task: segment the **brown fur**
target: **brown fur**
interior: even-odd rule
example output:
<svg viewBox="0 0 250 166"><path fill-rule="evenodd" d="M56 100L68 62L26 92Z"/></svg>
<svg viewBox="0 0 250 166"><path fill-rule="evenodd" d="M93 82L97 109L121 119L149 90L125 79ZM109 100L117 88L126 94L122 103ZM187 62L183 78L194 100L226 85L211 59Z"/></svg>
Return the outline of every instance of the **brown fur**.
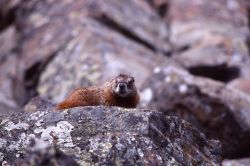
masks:
<svg viewBox="0 0 250 166"><path fill-rule="evenodd" d="M112 106L116 106L128 108L135 108L137 105L139 101L139 95L136 88L133 83L132 90L127 97L121 97L114 92L113 87L117 82L117 78L120 76L122 76L127 79L128 78L134 78L128 75L118 75L115 79L114 79L106 83L102 86L98 87L95 87L81 88L74 91L62 102L58 104L57 108L58 110L80 106L94 106L101 105Z"/></svg>

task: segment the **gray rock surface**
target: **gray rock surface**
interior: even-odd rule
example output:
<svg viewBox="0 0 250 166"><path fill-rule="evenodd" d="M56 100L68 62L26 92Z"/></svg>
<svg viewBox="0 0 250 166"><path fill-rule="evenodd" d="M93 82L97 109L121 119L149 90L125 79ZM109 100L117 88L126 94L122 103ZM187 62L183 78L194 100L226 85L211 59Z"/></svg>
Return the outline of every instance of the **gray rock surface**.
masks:
<svg viewBox="0 0 250 166"><path fill-rule="evenodd" d="M249 166L250 164L250 159L248 158L242 158L244 159L240 159L236 160L238 159L232 160L225 160L222 162L222 166Z"/></svg>
<svg viewBox="0 0 250 166"><path fill-rule="evenodd" d="M41 96L48 97L57 102L63 100L68 93L78 87L101 84L110 79L115 75L122 72L127 72L132 74L136 79L137 86L140 86L145 79L153 70L157 66L164 63L164 59L155 57L152 52L144 48L137 44L133 43L115 32L111 31L97 22L92 20L86 20L84 21L85 26L78 35L67 44L66 49L62 50L47 67L41 77L38 87L38 91ZM101 33L97 31L101 28Z"/></svg>
<svg viewBox="0 0 250 166"><path fill-rule="evenodd" d="M13 85L13 81L15 77L17 77L18 72L16 67L18 62L17 56L15 52L13 51L15 50L18 38L18 35L14 26L10 26L2 32L0 32L0 116L9 114L11 112L15 112L18 107L13 95L13 90L14 92Z"/></svg>
<svg viewBox="0 0 250 166"><path fill-rule="evenodd" d="M47 143L39 139L35 138L31 138L29 142L29 144L26 149L26 153L24 159L17 159L14 163L15 166L35 166L49 165L68 166L75 166L80 165L74 160L73 156L69 155L67 155L63 152L58 149L57 147L48 145ZM8 161L4 161L2 165L8 165Z"/></svg>
<svg viewBox="0 0 250 166"><path fill-rule="evenodd" d="M195 66L214 66L223 64L227 64L229 66L236 66L240 69L242 77L249 78L249 57L247 40L249 35L248 20L248 8L244 1L238 0L201 1L193 0L188 1L182 0L172 0L171 3L170 14L171 22L170 26L171 32L171 41L176 49L181 48L187 48L181 52L177 52L174 58L179 63L186 68L189 68Z"/></svg>
<svg viewBox="0 0 250 166"><path fill-rule="evenodd" d="M168 31L165 24L161 19L148 4L147 2L140 0L121 1L119 2L111 0L106 2L102 1L63 1L30 1L22 5L17 20L18 24L22 25L19 31L21 35L20 53L22 57L18 70L23 71L19 80L24 83L24 88L31 92L30 97L39 94L44 97L50 98L56 102L60 101L71 91L77 87L82 86L96 85L108 80L115 75L121 72L126 72L131 74L137 78L138 86L142 84L146 77L151 74L154 68L167 62L163 54L167 54L170 50L170 45L168 41ZM138 16L143 19L137 19Z"/></svg>
<svg viewBox="0 0 250 166"><path fill-rule="evenodd" d="M36 111L13 115L9 118L1 119L0 126L1 144L0 148L1 158L1 162L5 161L11 163L26 156L26 161L39 157L44 156L44 149L51 152L52 156L56 153L54 149L41 148L37 153L37 147L34 154L26 153L28 145L28 152L32 150L29 145L34 137L39 139L49 145L44 146L54 145L67 156L71 156L80 165L154 165L218 165L220 162L220 142L213 140L207 140L206 136L193 127L188 123L176 117L165 116L161 113L153 111L142 111L134 109L127 109L115 107L80 107L67 110L61 112L53 111L53 107L41 108L34 108ZM32 101L29 105L36 105L39 99ZM56 161L61 161L59 156ZM54 157L48 157L52 160ZM40 143L41 147L44 144Z"/></svg>
<svg viewBox="0 0 250 166"><path fill-rule="evenodd" d="M250 3L246 0L189 0L129 0L119 1L115 0L101 1L86 0L82 1L66 0L0 0L0 118L7 118L14 112L27 111L27 116L37 109L46 110L51 110L56 103L64 99L67 94L75 88L101 84L107 81L118 73L125 72L134 75L138 89L142 91L141 95L142 99L141 106L157 108L165 113L178 116L190 122L200 130L209 138L214 138L222 140L223 156L227 158L250 157L249 143L249 95L245 95L249 92L250 66L249 50L250 46L249 19ZM161 69L175 65L174 74L162 74ZM53 151L52 155L62 152L51 146L48 151ZM36 158L36 154L44 154L39 150L32 158ZM31 104L23 106L32 99ZM219 81L219 82L212 81L207 78ZM185 156L185 161L190 159ZM142 145L137 141L135 144ZM143 84L148 86L143 88Z"/></svg>
<svg viewBox="0 0 250 166"><path fill-rule="evenodd" d="M158 71L160 72L154 74L145 82L142 97L142 106L156 109L168 115L174 115L182 118L188 121L194 125L207 135L210 138L219 139L222 143L223 157L231 157L248 155L249 154L250 126L250 97L236 90L226 86L222 83L207 79L192 76L184 70L182 70L173 66L169 66Z"/></svg>

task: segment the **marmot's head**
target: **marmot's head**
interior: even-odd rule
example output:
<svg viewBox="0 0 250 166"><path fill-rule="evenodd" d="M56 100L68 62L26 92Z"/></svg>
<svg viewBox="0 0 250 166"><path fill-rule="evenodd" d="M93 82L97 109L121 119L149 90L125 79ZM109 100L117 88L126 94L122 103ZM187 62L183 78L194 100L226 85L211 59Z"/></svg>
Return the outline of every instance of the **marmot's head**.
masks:
<svg viewBox="0 0 250 166"><path fill-rule="evenodd" d="M136 87L134 83L134 77L131 76L126 74L119 74L119 75L115 77L114 82L112 89L113 89L114 93L121 97L127 97L133 95L137 93L137 91Z"/></svg>

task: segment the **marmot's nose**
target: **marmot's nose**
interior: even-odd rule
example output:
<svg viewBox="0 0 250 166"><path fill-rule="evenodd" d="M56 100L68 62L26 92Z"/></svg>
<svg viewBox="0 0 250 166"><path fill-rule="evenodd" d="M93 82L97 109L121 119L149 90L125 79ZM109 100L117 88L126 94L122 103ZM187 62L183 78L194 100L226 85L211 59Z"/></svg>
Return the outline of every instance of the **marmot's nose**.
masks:
<svg viewBox="0 0 250 166"><path fill-rule="evenodd" d="M118 85L120 89L125 89L126 85L125 83L119 83Z"/></svg>

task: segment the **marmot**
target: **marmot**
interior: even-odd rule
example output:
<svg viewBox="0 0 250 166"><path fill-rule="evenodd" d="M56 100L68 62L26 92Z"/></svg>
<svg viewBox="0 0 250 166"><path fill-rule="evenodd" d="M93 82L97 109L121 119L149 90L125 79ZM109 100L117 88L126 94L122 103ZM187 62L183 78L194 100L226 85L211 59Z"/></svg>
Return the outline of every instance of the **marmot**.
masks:
<svg viewBox="0 0 250 166"><path fill-rule="evenodd" d="M137 91L137 89L134 83L134 79L132 76L125 74L120 74L113 79L108 82L106 82L103 86L97 87L95 87L81 88L74 91L62 102L58 104L57 108L58 110L80 106L94 106L101 105L112 106L116 106L128 108L135 108L137 105L139 101L139 95Z"/></svg>

